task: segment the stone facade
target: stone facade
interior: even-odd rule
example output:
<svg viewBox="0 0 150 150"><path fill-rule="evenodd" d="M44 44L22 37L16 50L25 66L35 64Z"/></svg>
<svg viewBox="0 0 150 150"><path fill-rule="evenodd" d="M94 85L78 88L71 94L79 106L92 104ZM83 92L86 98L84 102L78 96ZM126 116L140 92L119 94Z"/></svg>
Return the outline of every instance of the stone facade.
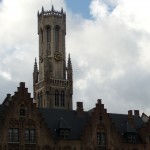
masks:
<svg viewBox="0 0 150 150"><path fill-rule="evenodd" d="M132 110L128 110L128 114L120 114L108 113L100 99L96 103L95 107L88 111L84 111L83 104L82 102L77 102L76 110L72 109L73 80L72 75L72 68L70 56L69 55L67 67L66 65L65 52L66 17L66 16L62 9L59 13L52 8L50 11L45 11L42 7L42 12L38 14L39 53L39 70L35 59L33 77L34 99L30 97L30 94L25 86L25 83L21 82L14 95L8 94L0 106L0 150L150 150L150 121L148 115L143 114L141 118L138 110L134 110L134 115Z"/></svg>
<svg viewBox="0 0 150 150"><path fill-rule="evenodd" d="M20 85L12 97L9 93L6 98L0 106L0 149L3 150L64 150L119 150L150 150L150 122L144 122L140 116L138 110L135 110L133 115L132 110L128 111L128 114L119 114L107 113L107 111L104 107L101 100L98 100L95 107L88 111L84 111L82 102L77 102L77 106L76 110L61 109L53 108L37 108L36 105L28 92L28 90L25 86L25 83L20 83Z"/></svg>
<svg viewBox="0 0 150 150"><path fill-rule="evenodd" d="M72 109L72 96L73 92L72 67L70 55L69 55L67 67L66 64L65 39L66 31L66 15L63 11L63 8L60 12L56 11L55 11L53 7L50 11L44 11L44 9L42 6L42 10L40 14L38 11L38 24L39 46L39 71L37 66L37 62L35 61L33 76L33 77L34 98L38 108L39 107L42 108L42 107L47 108L45 107L52 108L57 108Z"/></svg>

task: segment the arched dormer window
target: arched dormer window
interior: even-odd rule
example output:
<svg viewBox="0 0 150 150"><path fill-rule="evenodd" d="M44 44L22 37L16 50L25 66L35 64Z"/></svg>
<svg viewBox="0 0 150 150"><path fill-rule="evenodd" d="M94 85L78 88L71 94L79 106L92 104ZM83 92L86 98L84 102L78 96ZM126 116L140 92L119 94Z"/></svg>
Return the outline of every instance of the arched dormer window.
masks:
<svg viewBox="0 0 150 150"><path fill-rule="evenodd" d="M64 96L64 91L61 91L60 99L61 105L61 107L64 107L65 103Z"/></svg>
<svg viewBox="0 0 150 150"><path fill-rule="evenodd" d="M55 106L59 106L59 91L57 89L55 92Z"/></svg>
<svg viewBox="0 0 150 150"><path fill-rule="evenodd" d="M99 125L97 129L97 143L98 149L100 147L104 149L105 150L106 146L106 133L103 125Z"/></svg>
<svg viewBox="0 0 150 150"><path fill-rule="evenodd" d="M26 115L26 108L24 104L21 104L20 107L20 117L25 117Z"/></svg>
<svg viewBox="0 0 150 150"><path fill-rule="evenodd" d="M59 33L60 35L60 28L57 24L57 26L55 26L55 51L59 51L59 46L60 38Z"/></svg>

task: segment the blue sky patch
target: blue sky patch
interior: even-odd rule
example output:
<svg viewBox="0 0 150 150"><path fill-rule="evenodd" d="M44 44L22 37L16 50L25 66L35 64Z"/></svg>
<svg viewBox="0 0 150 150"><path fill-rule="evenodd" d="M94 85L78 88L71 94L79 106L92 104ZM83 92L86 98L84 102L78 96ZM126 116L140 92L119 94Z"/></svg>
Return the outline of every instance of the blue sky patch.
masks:
<svg viewBox="0 0 150 150"><path fill-rule="evenodd" d="M86 18L90 18L91 16L90 17L90 12L89 7L91 0L66 0L67 6L73 13L77 13L82 15L82 17Z"/></svg>

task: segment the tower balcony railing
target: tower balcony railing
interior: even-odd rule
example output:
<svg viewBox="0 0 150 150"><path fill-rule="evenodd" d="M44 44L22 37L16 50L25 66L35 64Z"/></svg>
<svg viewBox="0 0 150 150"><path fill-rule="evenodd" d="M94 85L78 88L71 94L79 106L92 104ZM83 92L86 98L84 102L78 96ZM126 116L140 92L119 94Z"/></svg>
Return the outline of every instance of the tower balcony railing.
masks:
<svg viewBox="0 0 150 150"><path fill-rule="evenodd" d="M62 86L67 86L65 87L69 86L69 81L65 79L62 79L50 78L50 83L51 85L55 85L59 86L57 85Z"/></svg>
<svg viewBox="0 0 150 150"><path fill-rule="evenodd" d="M45 16L49 16L53 15L60 16L60 17L64 15L64 13L60 11L53 11L49 10L51 11L45 11L40 13L39 16L43 16L41 15Z"/></svg>
<svg viewBox="0 0 150 150"><path fill-rule="evenodd" d="M62 79L50 78L48 82L50 82L50 85L55 86L60 86L65 87L63 86L68 87L69 87L69 82L71 82L65 79ZM39 89L43 87L44 87L44 82L45 84L44 80L43 80L39 82L35 85L35 89Z"/></svg>

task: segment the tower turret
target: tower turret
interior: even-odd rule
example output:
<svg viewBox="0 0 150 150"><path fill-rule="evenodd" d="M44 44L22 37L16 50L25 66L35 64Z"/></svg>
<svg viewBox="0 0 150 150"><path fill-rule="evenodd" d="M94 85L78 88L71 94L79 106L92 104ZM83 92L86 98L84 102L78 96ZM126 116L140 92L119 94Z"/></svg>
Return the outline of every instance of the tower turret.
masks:
<svg viewBox="0 0 150 150"><path fill-rule="evenodd" d="M36 101L38 107L62 108L65 109L72 109L72 93L70 96L70 90L73 91L73 89L70 89L70 80L67 76L70 75L70 71L68 75L66 68L66 55L65 46L66 24L66 15L62 8L61 11L56 11L53 6L52 6L51 10L45 11L43 6L41 12L38 12L38 24L39 46L39 70L38 81L35 85L34 91L35 93L35 103ZM72 64L69 56L69 63L68 61L69 66ZM69 71L73 66L69 67L68 67Z"/></svg>
<svg viewBox="0 0 150 150"><path fill-rule="evenodd" d="M38 82L38 75L39 73L37 64L36 59L35 57L34 67L33 76L33 82L36 83Z"/></svg>
<svg viewBox="0 0 150 150"><path fill-rule="evenodd" d="M73 72L71 60L70 55L70 53L68 57L67 71L67 79L69 83L70 89L69 88L69 93L72 97L73 93Z"/></svg>

